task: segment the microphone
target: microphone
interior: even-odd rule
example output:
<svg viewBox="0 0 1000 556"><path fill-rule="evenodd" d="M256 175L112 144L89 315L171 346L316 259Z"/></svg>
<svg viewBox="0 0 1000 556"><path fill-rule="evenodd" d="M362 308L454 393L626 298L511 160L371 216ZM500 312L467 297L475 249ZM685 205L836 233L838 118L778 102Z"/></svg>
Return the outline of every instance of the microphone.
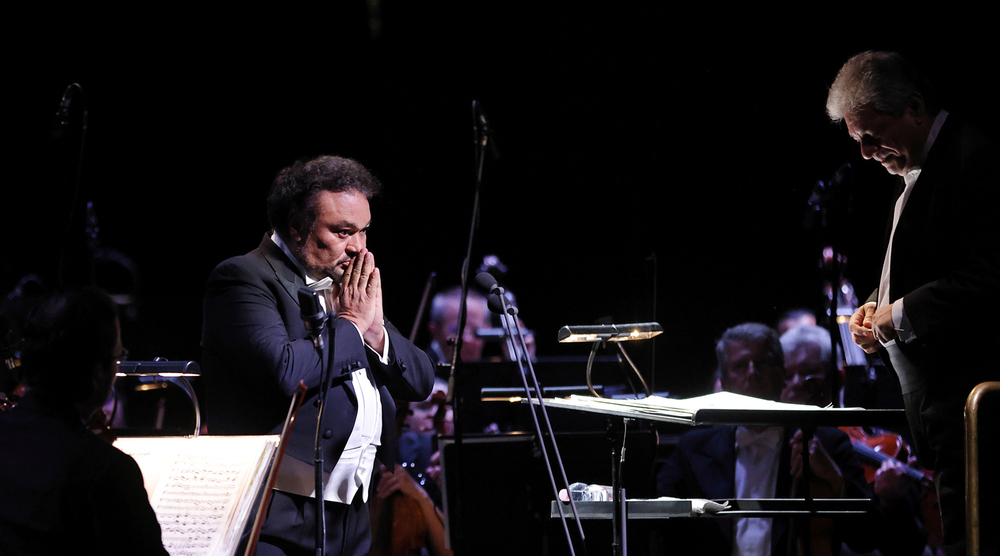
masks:
<svg viewBox="0 0 1000 556"><path fill-rule="evenodd" d="M73 101L75 89L80 86L76 83L72 83L66 88L60 101L59 106L53 120L51 132L53 138L58 139L62 137L70 126L70 109Z"/></svg>
<svg viewBox="0 0 1000 556"><path fill-rule="evenodd" d="M490 294L503 293L503 288L499 286L497 280L488 272L480 272L475 279L475 283Z"/></svg>
<svg viewBox="0 0 1000 556"><path fill-rule="evenodd" d="M505 312L503 307L499 295L494 294L489 297L488 302L488 307L491 312L495 314L503 315Z"/></svg>
<svg viewBox="0 0 1000 556"><path fill-rule="evenodd" d="M827 201L830 197L839 192L839 190L852 169L850 162L841 165L834 174L829 181L818 180L814 186L807 203L810 207L816 207L820 206Z"/></svg>
<svg viewBox="0 0 1000 556"><path fill-rule="evenodd" d="M509 305L505 311L504 305L501 300L500 295L494 294L488 298L488 307L490 311L496 314L502 315L507 312L511 315L516 315L518 311L513 305Z"/></svg>
<svg viewBox="0 0 1000 556"><path fill-rule="evenodd" d="M303 287L298 290L298 298L300 306L300 315L303 321L307 331L317 349L323 349L324 345L322 334L326 324L326 317L321 305L318 293L310 288Z"/></svg>
<svg viewBox="0 0 1000 556"><path fill-rule="evenodd" d="M852 169L850 162L841 165L828 181L818 180L814 185L810 195L806 202L807 206L804 215L803 228L810 231L815 224L816 216L820 217L820 226L827 227L827 211L832 210L830 206L835 198L841 195Z"/></svg>
<svg viewBox="0 0 1000 556"><path fill-rule="evenodd" d="M476 133L475 142L484 147L488 146L490 150L490 154L495 160L499 160L500 154L497 145L487 118L482 108L481 104L477 101L473 100L474 129Z"/></svg>

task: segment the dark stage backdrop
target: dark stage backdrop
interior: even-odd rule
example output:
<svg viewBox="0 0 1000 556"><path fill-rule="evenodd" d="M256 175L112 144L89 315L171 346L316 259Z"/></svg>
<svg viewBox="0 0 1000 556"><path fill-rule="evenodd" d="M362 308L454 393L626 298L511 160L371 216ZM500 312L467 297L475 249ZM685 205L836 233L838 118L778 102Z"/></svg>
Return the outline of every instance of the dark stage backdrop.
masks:
<svg viewBox="0 0 1000 556"><path fill-rule="evenodd" d="M339 8L223 12L219 10L36 14L21 20L23 39L8 38L2 97L2 289L5 295L32 272L48 286L59 284L61 253L74 253L84 242L83 206L92 200L100 245L135 264L135 276L108 269L98 279L115 288L136 278L137 305L124 324L125 342L135 358L199 359L202 287L217 262L254 248L267 229L263 198L276 171L298 158L327 153L357 157L385 183L385 196L375 204L370 246L383 273L387 315L406 333L412 327L427 276L434 272L439 286L457 283L469 233L475 177L471 102L478 99L490 120L500 156L485 163L472 272L485 254L497 254L509 270L501 281L516 294L524 322L535 331L541 356L586 356L587 347L557 344L557 328L609 317L618 322L657 320L667 332L650 343L628 347L657 390L688 396L708 384L715 340L726 327L751 319L771 324L781 311L794 306L819 307L821 247L832 240L849 259L847 273L863 298L875 285L889 180L879 168L862 162L855 146L823 114L827 87L845 58L867 48L899 49L933 75L953 108L992 126L990 74L997 50L970 30L962 46L877 36L848 38L802 26L790 34L760 28L732 35L657 6L592 9L527 2L375 2L338 3ZM812 188L849 161L853 166L825 231L804 217ZM62 95L69 84L78 82L66 131L56 140L51 126ZM63 281L89 281L88 269L66 256ZM81 154L81 108L88 123Z"/></svg>

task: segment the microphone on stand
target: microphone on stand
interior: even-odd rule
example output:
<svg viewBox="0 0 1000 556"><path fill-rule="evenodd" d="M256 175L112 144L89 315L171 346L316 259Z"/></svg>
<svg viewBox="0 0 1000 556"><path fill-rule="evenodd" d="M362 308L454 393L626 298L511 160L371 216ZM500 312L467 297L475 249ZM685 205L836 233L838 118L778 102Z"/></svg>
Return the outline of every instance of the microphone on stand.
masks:
<svg viewBox="0 0 1000 556"><path fill-rule="evenodd" d="M499 160L500 155L492 129L486 116L479 102L474 100L473 105L475 140L476 144L490 148L490 153L494 160Z"/></svg>
<svg viewBox="0 0 1000 556"><path fill-rule="evenodd" d="M316 524L315 539L317 556L325 555L326 524L324 506L325 494L323 475L324 465L324 459L320 439L320 435L326 402L326 393L328 389L328 375L329 371L326 367L326 353L323 335L327 320L326 315L321 306L318 293L310 288L304 286L298 290L298 298L300 306L300 315L311 339L320 356L320 384L323 389L317 400L318 404L317 421L314 442L314 482L316 507L315 516Z"/></svg>
<svg viewBox="0 0 1000 556"><path fill-rule="evenodd" d="M828 181L818 180L814 185L809 197L806 202L807 207L804 214L803 228L810 231L816 224L817 215L821 221L817 224L824 229L827 225L827 213L833 198L840 196L844 188L844 184L853 168L849 162L841 165Z"/></svg>
<svg viewBox="0 0 1000 556"><path fill-rule="evenodd" d="M496 314L503 315L506 313L513 315L517 315L517 308L511 305L505 309L503 303L500 298L500 294L493 293L488 299L488 307L490 311ZM501 290L503 288L497 288Z"/></svg>
<svg viewBox="0 0 1000 556"><path fill-rule="evenodd" d="M489 294L493 294L502 295L504 291L495 278L488 272L479 272L476 277L475 280L478 285ZM500 314L504 313L501 309Z"/></svg>
<svg viewBox="0 0 1000 556"><path fill-rule="evenodd" d="M59 106L53 120L51 133L53 138L58 139L64 135L70 124L70 108L74 94L73 95L76 85L75 83L68 86L60 100Z"/></svg>
<svg viewBox="0 0 1000 556"><path fill-rule="evenodd" d="M556 467L567 490L569 485L557 444L555 435L542 398L543 392L529 357L515 357L538 441L548 473L555 499L559 499L558 489L554 467ZM523 353L527 354L527 346L517 318L518 310L506 297L504 290L489 272L480 272L475 279L476 283L490 294L487 304L490 311L502 316L503 325L507 332L507 340L511 355L517 353L516 346L518 342ZM574 547L563 506L557 505L571 556L575 556ZM575 502L570 500L581 543L586 552L585 536ZM554 457L550 459L546 445L542 425L544 421L545 431L553 449ZM532 390L537 398L532 399Z"/></svg>
<svg viewBox="0 0 1000 556"><path fill-rule="evenodd" d="M310 288L303 287L298 290L298 298L300 306L300 315L303 321L307 331L312 340L314 345L318 350L322 350L324 346L324 342L322 334L326 326L326 315L322 308L318 293Z"/></svg>

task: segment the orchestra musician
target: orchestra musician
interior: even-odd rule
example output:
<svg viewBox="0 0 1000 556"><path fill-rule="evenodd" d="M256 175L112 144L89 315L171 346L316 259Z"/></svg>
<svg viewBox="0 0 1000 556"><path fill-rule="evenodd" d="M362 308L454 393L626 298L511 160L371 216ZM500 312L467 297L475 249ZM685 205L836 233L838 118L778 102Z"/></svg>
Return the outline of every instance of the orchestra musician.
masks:
<svg viewBox="0 0 1000 556"><path fill-rule="evenodd" d="M965 555L964 407L970 391L981 382L1000 378L990 340L1000 334L1000 235L995 224L995 209L1000 199L1000 184L994 168L998 152L988 137L943 108L930 81L895 52L865 52L850 58L838 72L825 103L829 117L834 123L844 122L849 136L859 143L863 158L879 161L889 173L898 176L893 210L886 227L883 246L886 250L879 286L849 321L853 341L869 353L879 352L899 378L916 454L925 467L934 470L943 523L946 554ZM982 527L984 554L996 554L1000 547L1000 533L992 524L998 521L995 513ZM983 505L985 511L994 512L990 503Z"/></svg>
<svg viewBox="0 0 1000 556"><path fill-rule="evenodd" d="M104 291L92 287L51 293L31 308L23 328L24 342L20 351L20 365L27 387L25 395L0 414L0 538L0 555L47 554L168 555L162 544L160 528L144 488L142 474L134 459L91 431L87 425L109 397L117 368L117 360L123 352L115 303Z"/></svg>
<svg viewBox="0 0 1000 556"><path fill-rule="evenodd" d="M430 314L427 326L431 341L426 351L436 367L436 372L439 378L448 378L457 334L462 290L461 286L454 286L437 293L432 299ZM490 328L490 314L485 296L475 289L471 288L467 291L466 304L466 321L463 333L461 359L465 362L479 361L483 355L484 341L475 333L481 329Z"/></svg>
<svg viewBox="0 0 1000 556"><path fill-rule="evenodd" d="M921 502L928 493L924 491L924 474L916 473L918 480L912 480L906 465L915 462L907 460L908 451L899 435L876 429L869 432L859 427L840 427L848 435L866 470L866 476L878 504L879 515L872 517L878 520L880 533L876 536L879 555L884 556L917 556L924 553L928 536ZM829 331L822 327L813 325L802 325L790 329L779 337L784 352L786 376L784 389L781 395L781 402L814 405L821 407L840 405L834 401L840 399L837 368L832 364L831 352L833 346ZM883 438L890 438L903 449L891 453L883 452ZM930 512L938 511L931 500L926 510ZM928 521L939 527L939 521L932 515ZM894 459L897 455L903 457L903 462ZM870 455L872 461L866 463L866 455Z"/></svg>
<svg viewBox="0 0 1000 556"><path fill-rule="evenodd" d="M371 541L368 495L376 458L392 470L395 463L395 400L422 400L430 394L434 372L428 357L384 319L380 274L365 239L372 219L368 200L379 190L379 182L358 162L342 157L322 156L287 167L276 176L267 204L272 230L252 252L222 262L210 275L205 294L202 345L208 428L215 434L277 434L282 427L293 392L301 380L308 389L289 441L257 547L257 554L316 554L318 526L314 467L317 437L323 457L324 483L323 502L326 554L367 554ZM321 335L330 356L324 361L304 322L297 294L305 285L319 293L323 309L333 315ZM323 367L337 379L327 390L321 389L320 374ZM321 400L324 410L317 430Z"/></svg>
<svg viewBox="0 0 1000 556"><path fill-rule="evenodd" d="M798 498L797 485L801 481L803 444L801 432L772 427L718 426L690 431L681 436L676 447L657 473L658 494L662 496L711 499L756 498ZM777 556L798 552L800 537L792 533L790 520L783 517L698 520L668 520L664 528L670 546L680 554ZM777 332L760 323L743 323L725 331L715 347L722 386L725 391L778 401L785 386L784 354ZM816 429L808 447L811 476L810 491L814 497L870 498L870 490L847 435L840 430L821 427ZM856 552L866 552L874 547L871 530L838 521L825 539L822 554L838 554L844 542Z"/></svg>
<svg viewBox="0 0 1000 556"><path fill-rule="evenodd" d="M430 316L427 326L431 341L426 351L436 367L437 377L448 379L457 334L462 286L453 286L435 294L432 300ZM492 356L485 354L485 341L479 334L481 330L499 328L491 323L492 315L489 311L486 297L479 291L471 287L467 292L466 321L462 342L461 362L473 362L488 359L492 360ZM523 321L519 319L529 358L536 360L534 333L525 327ZM512 361L507 342L501 339L501 356L503 360ZM516 353L520 354L521 350L519 344L515 342Z"/></svg>
<svg viewBox="0 0 1000 556"><path fill-rule="evenodd" d="M372 509L373 543L371 556L404 556L421 554L425 550L432 556L450 556L451 552L446 546L441 496L439 452L435 450L436 435L453 435L454 429L452 408L446 401L448 384L445 379L437 378L431 396L420 402L400 402L397 414L397 432L399 436L396 472L387 475L380 467Z"/></svg>

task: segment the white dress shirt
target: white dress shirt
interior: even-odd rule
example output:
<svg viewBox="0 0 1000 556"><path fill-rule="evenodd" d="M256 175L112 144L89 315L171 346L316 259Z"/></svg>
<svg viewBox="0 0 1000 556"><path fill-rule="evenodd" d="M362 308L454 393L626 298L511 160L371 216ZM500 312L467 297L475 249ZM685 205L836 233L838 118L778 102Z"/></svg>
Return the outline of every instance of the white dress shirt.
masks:
<svg viewBox="0 0 1000 556"><path fill-rule="evenodd" d="M738 499L774 498L776 494L777 480L783 430L779 427L770 427L758 432L742 426L736 429L736 447L735 494ZM772 518L741 518L734 521L733 556L770 556L772 547Z"/></svg>

